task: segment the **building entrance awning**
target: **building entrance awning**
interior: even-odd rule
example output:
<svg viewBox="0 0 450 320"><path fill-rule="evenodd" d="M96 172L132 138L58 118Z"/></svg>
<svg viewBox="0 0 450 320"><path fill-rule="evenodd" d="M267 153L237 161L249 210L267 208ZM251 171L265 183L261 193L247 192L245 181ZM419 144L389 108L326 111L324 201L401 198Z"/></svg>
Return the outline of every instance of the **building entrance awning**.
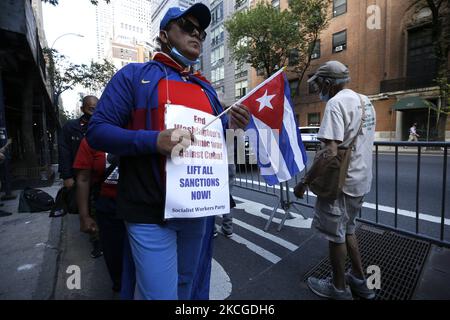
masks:
<svg viewBox="0 0 450 320"><path fill-rule="evenodd" d="M426 109L430 108L436 110L436 106L432 103L431 102L426 100L419 97L406 97L408 98L403 98L398 101L393 107L393 110L399 111L403 111L417 109Z"/></svg>

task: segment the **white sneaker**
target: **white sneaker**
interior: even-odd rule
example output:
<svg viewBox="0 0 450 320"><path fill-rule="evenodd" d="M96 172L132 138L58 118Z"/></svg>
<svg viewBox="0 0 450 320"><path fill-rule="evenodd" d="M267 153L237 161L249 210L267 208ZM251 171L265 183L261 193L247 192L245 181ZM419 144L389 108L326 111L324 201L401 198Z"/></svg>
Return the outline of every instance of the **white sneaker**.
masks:
<svg viewBox="0 0 450 320"><path fill-rule="evenodd" d="M359 297L365 299L370 300L374 299L376 295L375 291L368 288L367 284L365 279L359 279L352 274L351 272L347 272L345 276L346 280L346 281L349 285L353 293Z"/></svg>
<svg viewBox="0 0 450 320"><path fill-rule="evenodd" d="M309 277L307 280L308 287L318 296L330 299L337 300L353 300L352 294L350 288L346 286L345 290L338 290L331 281L331 277L324 279L320 279L312 277Z"/></svg>

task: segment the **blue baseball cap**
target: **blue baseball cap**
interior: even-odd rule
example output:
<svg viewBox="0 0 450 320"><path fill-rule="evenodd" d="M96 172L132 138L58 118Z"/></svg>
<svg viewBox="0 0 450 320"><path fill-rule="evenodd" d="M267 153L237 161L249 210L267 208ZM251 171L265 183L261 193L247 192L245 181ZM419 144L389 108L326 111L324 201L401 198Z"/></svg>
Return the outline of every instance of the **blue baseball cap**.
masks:
<svg viewBox="0 0 450 320"><path fill-rule="evenodd" d="M169 8L161 21L160 26L160 30L162 30L167 27L167 26L171 21L190 14L195 17L199 22L200 26L204 31L208 27L211 21L211 13L208 7L201 3L197 3L186 9L178 7L173 7Z"/></svg>

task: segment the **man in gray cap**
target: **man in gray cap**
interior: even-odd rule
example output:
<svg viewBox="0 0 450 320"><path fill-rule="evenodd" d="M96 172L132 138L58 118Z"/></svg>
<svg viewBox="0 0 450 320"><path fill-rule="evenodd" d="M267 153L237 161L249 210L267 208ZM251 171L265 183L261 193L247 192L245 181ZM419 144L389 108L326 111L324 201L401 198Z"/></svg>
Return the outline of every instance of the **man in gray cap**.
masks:
<svg viewBox="0 0 450 320"><path fill-rule="evenodd" d="M318 196L315 207L315 214L313 225L329 242L329 253L332 269L332 278L320 279L312 277L308 278L307 283L310 289L317 295L332 299L352 299L352 291L357 295L366 299L373 299L375 295L374 291L368 289L366 282L355 232L355 223L357 215L362 207L364 195L370 191L372 176L372 150L375 132L376 117L374 107L368 98L345 87L350 80L348 67L337 61L329 61L320 67L308 82L318 89L321 101L327 102L318 137L325 145L327 155L336 155L338 149L345 149L353 145L347 175L342 190L336 200L330 200ZM351 259L352 269L346 273L345 266L347 253ZM295 194L301 198L301 190L305 188L301 184L296 187Z"/></svg>

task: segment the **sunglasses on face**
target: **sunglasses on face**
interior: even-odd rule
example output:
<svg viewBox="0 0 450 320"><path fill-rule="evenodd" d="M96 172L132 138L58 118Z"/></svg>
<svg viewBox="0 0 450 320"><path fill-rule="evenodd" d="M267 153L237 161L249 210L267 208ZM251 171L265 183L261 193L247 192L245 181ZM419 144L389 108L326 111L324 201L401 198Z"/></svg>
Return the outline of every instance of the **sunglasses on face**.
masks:
<svg viewBox="0 0 450 320"><path fill-rule="evenodd" d="M197 31L198 35L198 37L202 42L205 41L207 33L199 27L194 24L190 21L187 19L181 18L176 21L178 25L182 30L191 35L193 35L195 29Z"/></svg>

